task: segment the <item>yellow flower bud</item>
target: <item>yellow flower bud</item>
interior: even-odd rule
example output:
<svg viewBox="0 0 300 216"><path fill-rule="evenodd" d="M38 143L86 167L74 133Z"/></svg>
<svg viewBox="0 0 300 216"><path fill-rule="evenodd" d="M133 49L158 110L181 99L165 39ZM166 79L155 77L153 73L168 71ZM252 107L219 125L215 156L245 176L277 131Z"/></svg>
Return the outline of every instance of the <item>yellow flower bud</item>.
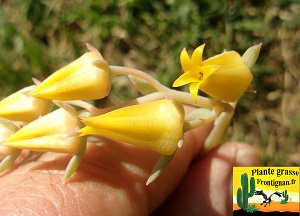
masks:
<svg viewBox="0 0 300 216"><path fill-rule="evenodd" d="M108 95L111 87L110 80L109 67L108 63L104 61L100 53L93 48L92 52L86 53L76 60L60 69L51 75L45 80L35 89L30 93L31 96L44 98L54 100L86 100L99 99L103 98Z"/></svg>
<svg viewBox="0 0 300 216"><path fill-rule="evenodd" d="M50 112L54 104L50 101L45 99L34 98L26 95L26 93L32 90L37 86L33 85L25 88L7 97L0 102L0 117L15 121L30 122Z"/></svg>
<svg viewBox="0 0 300 216"><path fill-rule="evenodd" d="M112 139L135 145L154 150L164 155L171 155L177 150L178 142L182 140L183 136L184 112L182 105L175 99L168 100L167 99L166 99L126 107L95 117L81 117L82 120L87 126L80 130L82 136L90 134L103 136Z"/></svg>
<svg viewBox="0 0 300 216"><path fill-rule="evenodd" d="M11 154L13 150L14 149L8 146L3 145L3 144L7 138L8 138L19 129L14 123L6 119L0 118L0 156L5 156Z"/></svg>
<svg viewBox="0 0 300 216"><path fill-rule="evenodd" d="M70 153L74 154L77 150L81 139L76 132L79 128L79 124L80 122L78 118L75 110L68 111L62 108L60 108L30 123L22 128L11 136L5 141L4 145L9 146L15 148L26 149L35 151L48 152L48 151L53 152Z"/></svg>
<svg viewBox="0 0 300 216"><path fill-rule="evenodd" d="M236 51L225 52L208 59L202 63L205 65L220 65L222 66L205 81L201 85L199 89L214 97L222 100L228 102L234 102L238 100L248 88L253 78L252 74L250 70L244 62L240 55Z"/></svg>
<svg viewBox="0 0 300 216"><path fill-rule="evenodd" d="M196 48L190 59L185 49L181 53L180 59L184 74L182 75L174 82L173 87L181 86L190 83L190 92L194 100L196 101L198 92L199 89L211 96L212 96L226 102L233 102L238 100L248 88L253 78L250 70L245 63L240 55L234 51L226 52L215 56L204 61L202 61L202 56L204 48L204 44Z"/></svg>

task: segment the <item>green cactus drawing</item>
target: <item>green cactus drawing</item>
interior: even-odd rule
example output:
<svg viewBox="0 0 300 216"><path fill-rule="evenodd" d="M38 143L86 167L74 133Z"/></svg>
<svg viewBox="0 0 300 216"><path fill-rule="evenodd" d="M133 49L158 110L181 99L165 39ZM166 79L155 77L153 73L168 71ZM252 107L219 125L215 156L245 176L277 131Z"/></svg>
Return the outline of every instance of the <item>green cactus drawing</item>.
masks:
<svg viewBox="0 0 300 216"><path fill-rule="evenodd" d="M255 191L255 182L254 177L251 177L250 182L250 190L248 193L248 177L247 173L245 173L241 175L241 183L242 189L240 188L238 188L237 193L237 203L239 207L246 211L246 210L248 207L248 198L253 196Z"/></svg>
<svg viewBox="0 0 300 216"><path fill-rule="evenodd" d="M287 204L288 198L289 200L289 195L287 194L287 190L284 190L282 193L282 195L284 199L283 199L279 202L282 204Z"/></svg>

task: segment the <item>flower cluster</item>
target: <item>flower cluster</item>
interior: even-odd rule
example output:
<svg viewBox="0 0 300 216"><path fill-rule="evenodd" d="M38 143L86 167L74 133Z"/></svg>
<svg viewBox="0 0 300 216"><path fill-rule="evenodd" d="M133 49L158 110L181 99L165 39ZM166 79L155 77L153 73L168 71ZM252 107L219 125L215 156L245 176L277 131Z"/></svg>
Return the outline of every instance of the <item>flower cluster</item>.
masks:
<svg viewBox="0 0 300 216"><path fill-rule="evenodd" d="M254 46L248 49L242 57L235 51L226 52L212 57L206 60L202 60L204 44L195 49L190 59L186 49L182 50L180 60L184 73L174 82L173 87L189 84L190 94L165 87L152 77L142 71L131 68L109 65L95 48L87 44L89 51L74 61L55 72L42 82L36 81L34 85L25 88L7 97L0 101L0 173L10 167L23 149L41 152L56 152L74 154L67 168L62 181L67 181L76 170L84 154L89 135L104 137L156 151L162 155L149 178L147 184L151 183L168 164L175 153L183 144L184 132L224 117L232 116L234 108L234 103L242 96L244 92L250 89L250 84L253 78L250 70L258 57L260 45ZM111 87L110 78L119 74L128 75L130 79L143 96L124 103L100 109L83 100L90 100L101 99L109 95ZM219 134L226 129L226 124L215 124L214 138L206 148L210 148L222 138ZM183 104L189 104L196 108L192 114L186 117ZM199 89L213 98L198 96ZM82 111L77 111L74 106L78 107ZM225 118L227 123L231 118Z"/></svg>

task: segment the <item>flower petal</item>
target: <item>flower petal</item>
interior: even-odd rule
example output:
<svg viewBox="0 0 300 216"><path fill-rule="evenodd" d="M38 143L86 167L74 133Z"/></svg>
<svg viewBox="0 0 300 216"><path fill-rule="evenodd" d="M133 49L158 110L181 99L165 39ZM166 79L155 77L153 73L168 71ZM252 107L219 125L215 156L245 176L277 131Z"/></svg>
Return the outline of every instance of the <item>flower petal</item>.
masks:
<svg viewBox="0 0 300 216"><path fill-rule="evenodd" d="M230 52L223 52L223 53L212 57L204 61L203 60L203 65L222 65L222 69L226 69L229 67L233 67L237 65L240 65L245 64L243 60L239 54L237 52L233 51L228 51Z"/></svg>
<svg viewBox="0 0 300 216"><path fill-rule="evenodd" d="M174 99L171 100L164 99L160 100L136 105L121 108L104 114L99 116L91 117L81 117L82 120L87 126L79 130L82 136L89 134L94 134L135 145L154 150L164 155L170 155L174 153L178 147L178 142L182 139L183 133L184 114L182 105Z"/></svg>
<svg viewBox="0 0 300 216"><path fill-rule="evenodd" d="M193 67L192 66L192 62L185 48L184 48L181 53L180 58L181 65L182 67L184 72L191 71Z"/></svg>
<svg viewBox="0 0 300 216"><path fill-rule="evenodd" d="M201 70L203 74L203 78L201 79L205 80L214 73L221 67L223 66L220 65L205 65L207 66L203 66L202 65Z"/></svg>
<svg viewBox="0 0 300 216"><path fill-rule="evenodd" d="M75 134L70 136L79 126L79 119L75 116L64 109L60 108L28 124L16 132L7 139L5 141L4 145L16 148L45 152L49 151L53 152L70 153L75 153L77 150L81 139Z"/></svg>
<svg viewBox="0 0 300 216"><path fill-rule="evenodd" d="M108 95L110 89L109 70L109 66L107 62L100 59L102 58L100 54L95 52L88 52L83 55L79 58L55 72L41 83L37 88L30 92L29 96L44 98L54 100L86 100L99 99L103 98Z"/></svg>
<svg viewBox="0 0 300 216"><path fill-rule="evenodd" d="M205 44L204 44L200 46L195 49L192 55L191 62L192 60L192 64L202 66L202 61L203 49L204 51Z"/></svg>
<svg viewBox="0 0 300 216"><path fill-rule="evenodd" d="M199 72L189 71L187 72L186 72L176 79L174 83L173 82L173 87L177 87L188 84L189 83L195 82L199 82L200 81L199 78Z"/></svg>
<svg viewBox="0 0 300 216"><path fill-rule="evenodd" d="M245 64L237 66L225 69L224 71L222 66L217 72L212 74L209 78L203 81L200 87L201 91L203 91L210 95L223 101L229 102L233 102L238 100L248 88L253 78L251 72L247 66Z"/></svg>
<svg viewBox="0 0 300 216"><path fill-rule="evenodd" d="M50 112L53 106L53 103L49 100L47 100L39 98L35 98L27 96L27 92L32 90L37 86L33 85L22 89L15 93L14 93L0 101L0 117L1 117L14 121L30 122Z"/></svg>
<svg viewBox="0 0 300 216"><path fill-rule="evenodd" d="M196 102L197 101L198 91L200 86L202 82L199 82L195 83L191 83L189 87L190 92L194 101Z"/></svg>

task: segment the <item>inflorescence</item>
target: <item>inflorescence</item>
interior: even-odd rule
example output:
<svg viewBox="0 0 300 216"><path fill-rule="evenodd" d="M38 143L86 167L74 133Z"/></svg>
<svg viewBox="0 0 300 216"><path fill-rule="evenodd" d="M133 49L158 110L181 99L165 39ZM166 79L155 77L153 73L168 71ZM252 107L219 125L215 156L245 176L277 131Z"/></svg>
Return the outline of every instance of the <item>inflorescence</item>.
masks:
<svg viewBox="0 0 300 216"><path fill-rule="evenodd" d="M251 47L241 56L235 51L227 51L203 61L202 56L204 48L204 44L195 49L190 58L185 48L181 51L180 60L184 73L174 82L173 87L189 84L190 95L188 93L168 88L146 73L133 68L109 65L95 48L87 44L89 51L74 61L55 72L42 82L33 78L34 84L19 91L3 99L0 103L0 172L7 170L14 162L23 149L41 152L56 152L74 154L67 167L63 179L65 183L76 170L83 158L89 136L101 136L156 151L162 155L153 170L146 184L149 184L156 179L172 159L177 150L184 144L184 133L188 131L214 121L214 127L206 141L203 151L205 153L221 142L234 112L237 101L246 91L254 92L250 85L253 78L250 70L254 65L259 54L261 44ZM109 95L111 87L110 77L121 75L128 75L134 86L144 95L133 100L120 104L100 109L85 101L101 99ZM191 105L196 108L186 117L183 104ZM198 96L198 90L202 91L213 98Z"/></svg>

